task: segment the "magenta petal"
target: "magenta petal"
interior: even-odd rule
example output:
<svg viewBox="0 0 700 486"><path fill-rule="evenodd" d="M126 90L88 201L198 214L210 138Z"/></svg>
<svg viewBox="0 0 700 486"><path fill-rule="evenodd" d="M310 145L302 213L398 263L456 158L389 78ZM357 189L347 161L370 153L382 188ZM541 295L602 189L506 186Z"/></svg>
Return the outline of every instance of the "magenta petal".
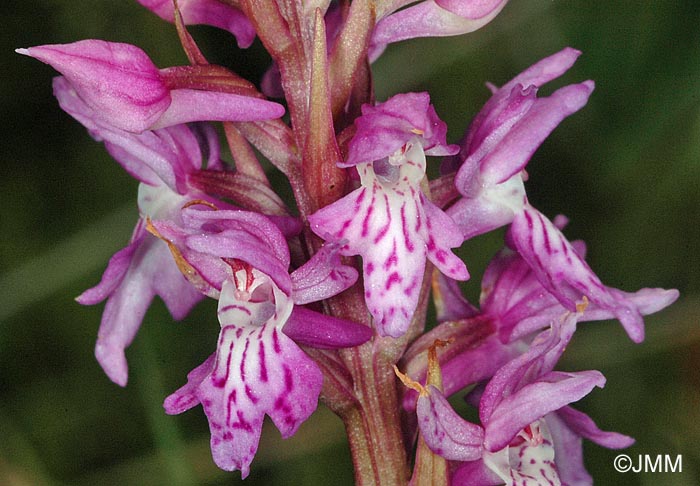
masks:
<svg viewBox="0 0 700 486"><path fill-rule="evenodd" d="M499 486L504 484L502 479L484 463L482 459L460 463L451 474L451 485L456 486Z"/></svg>
<svg viewBox="0 0 700 486"><path fill-rule="evenodd" d="M355 283L358 277L358 272L352 267L342 264L339 254L340 244L329 243L325 245L306 263L291 274L293 289L293 297L296 304L301 305L326 299L335 295L345 290Z"/></svg>
<svg viewBox="0 0 700 486"><path fill-rule="evenodd" d="M494 201L481 197L471 198L465 197L460 199L445 211L461 230L463 240L467 240L479 235L483 234L508 224L512 221L514 214L513 208L502 204L499 200Z"/></svg>
<svg viewBox="0 0 700 486"><path fill-rule="evenodd" d="M75 90L64 77L56 77L53 82L54 93L62 109L86 127L93 137L104 142L107 149L114 158L133 176L144 183L155 186L163 182L174 191L185 193L187 189L185 183L186 175L194 170L201 168L202 156L199 140L188 126L182 125L155 131L148 131L138 134L126 131L109 124L80 98Z"/></svg>
<svg viewBox="0 0 700 486"><path fill-rule="evenodd" d="M361 255L363 260L363 274L366 303L380 335L397 337L406 332L415 311L424 275L426 258L430 259L441 271L452 278L466 280L469 276L464 263L450 251L462 242L460 231L451 219L424 196L420 187L426 168L425 150L454 153L445 141L446 125L437 116L427 93L408 93L394 96L384 103L362 106L362 115L355 122L357 130L349 146L349 154L345 166L356 165L362 186L334 203L319 210L308 218L312 231L326 240L342 245L340 253L347 256Z"/></svg>
<svg viewBox="0 0 700 486"><path fill-rule="evenodd" d="M425 215L428 238L426 243L427 257L443 274L452 279L464 281L470 278L465 263L449 249L459 247L463 240L461 232L455 223L447 214L424 197L422 192L420 196Z"/></svg>
<svg viewBox="0 0 700 486"><path fill-rule="evenodd" d="M61 108L85 127L93 138L100 141L108 139L113 135L126 134L123 130L115 129L110 125L105 124L104 120L100 119L95 113L78 95L76 91L67 79L61 75L53 79L53 92ZM141 182L152 185L159 185L159 178L164 178L154 173L154 169L147 164L139 157L117 143L116 145L108 144L107 148L110 153L124 168L128 173ZM174 184L174 178L171 170L169 175L163 179ZM163 168L159 163L157 168ZM160 156L154 160L161 160Z"/></svg>
<svg viewBox="0 0 700 486"><path fill-rule="evenodd" d="M331 205L323 208L309 217L312 231L331 241L347 241L341 252L346 255L362 254L363 260L363 270L366 301L380 335L401 336L406 330L416 306L425 266L425 246L419 241L410 239L408 234L404 232L402 222L413 221L420 225L422 218L418 218L418 208L413 201L393 201L382 191L375 191L362 187Z"/></svg>
<svg viewBox="0 0 700 486"><path fill-rule="evenodd" d="M266 324L257 329L227 326L222 329L217 353L213 368L211 359L190 374L188 384L166 399L166 406L170 413L179 413L201 402L210 424L212 456L217 465L225 470L239 470L245 478L258 446L264 415L269 415L284 438L290 437L315 409L322 382L322 375L314 363L288 338L275 327ZM200 376L211 370L204 378ZM201 378L201 382L197 386L196 381Z"/></svg>
<svg viewBox="0 0 700 486"><path fill-rule="evenodd" d="M492 118L494 112L498 112L505 103L505 99L513 95L513 91L518 85L522 88L533 86L538 88L550 81L559 77L567 71L581 54L580 51L567 47L561 51L539 61L499 88L492 87L493 95L474 119L471 125L464 145L470 147L475 145L475 138L479 130L486 122L486 118Z"/></svg>
<svg viewBox="0 0 700 486"><path fill-rule="evenodd" d="M182 210L182 218L189 232L184 241L185 246L191 250L218 258L232 258L244 261L272 278L285 293L290 294L292 284L287 270L289 265L289 252L286 241L278 227L264 216L257 213L237 210L200 210L193 206Z"/></svg>
<svg viewBox="0 0 700 486"><path fill-rule="evenodd" d="M333 349L357 346L371 339L373 332L368 326L322 314L297 306L293 310L283 329L284 333L297 343L321 349Z"/></svg>
<svg viewBox="0 0 700 486"><path fill-rule="evenodd" d="M84 291L81 295L76 298L77 302L83 305L93 305L98 303L107 298L121 283L130 265L134 254L143 241L144 234L142 233L126 247L120 250L111 257L99 284L91 288Z"/></svg>
<svg viewBox="0 0 700 486"><path fill-rule="evenodd" d="M561 302L563 306L572 311L576 311L576 305L584 296L599 307L612 313L622 324L631 339L635 342L641 342L645 336L642 316L638 307L621 292L613 291L604 285L580 256L576 252L560 231L545 217L535 209L528 206L513 220L509 236L518 251L531 267L540 283Z"/></svg>
<svg viewBox="0 0 700 486"><path fill-rule="evenodd" d="M644 288L632 293L625 292L617 289L608 287L608 291L616 300L629 302L642 315L648 315L660 311L675 302L679 296L679 292L675 289L648 288ZM589 305L583 316L583 320L601 320L615 318L614 314L608 309L602 308L596 305Z"/></svg>
<svg viewBox="0 0 700 486"><path fill-rule="evenodd" d="M183 318L202 297L184 278L173 261L167 248L163 243L148 235L133 253L128 270L124 274L120 284L110 293L103 314L95 350L96 358L110 379L121 386L125 386L127 381L127 366L124 349L131 344L154 295L160 295L175 319Z"/></svg>
<svg viewBox="0 0 700 486"><path fill-rule="evenodd" d="M247 270L239 270L237 279L224 282L219 303L218 316L222 327L214 360L210 359L188 375L188 383L165 401L166 409L171 413L179 413L201 402L210 425L212 455L217 465L224 470L240 470L243 477L248 475L250 465L256 452L265 415L269 416L284 438L289 438L316 408L323 380L322 374L316 365L281 329L290 314L293 304L274 284L269 277L254 269L250 275ZM244 272L249 278L240 278Z"/></svg>
<svg viewBox="0 0 700 486"><path fill-rule="evenodd" d="M480 458L482 453L483 429L479 426L466 421L456 413L442 393L430 384L427 396L421 396L418 400L417 409L418 423L423 439L433 452L449 460L468 461Z"/></svg>
<svg viewBox="0 0 700 486"><path fill-rule="evenodd" d="M103 122L121 130L137 133L150 129L162 128L194 121L250 121L277 118L285 114L282 105L258 98L228 93L186 89L175 89L171 91L168 87L168 72L159 70L142 50L129 44L113 43L96 40L86 40L71 44L42 46L17 50L18 53L34 57L50 65L63 74L81 98Z"/></svg>
<svg viewBox="0 0 700 486"><path fill-rule="evenodd" d="M362 163L369 163L392 155L413 139L419 140L426 154L439 156L456 154L460 148L455 145L447 145L446 140L447 126L438 116L430 102L429 93L407 93L397 94L385 102L374 105L362 105L362 115L355 120L356 132L349 145L347 161L338 165L347 167Z"/></svg>
<svg viewBox="0 0 700 486"><path fill-rule="evenodd" d="M216 354L212 354L206 361L188 373L187 378L187 383L165 399L163 406L167 414L174 415L182 413L192 408L201 402L197 395L197 389L204 380L210 375L214 368L216 361Z"/></svg>
<svg viewBox="0 0 700 486"><path fill-rule="evenodd" d="M131 344L141 324L143 318L154 296L144 280L128 279L108 299L104 309L95 347L95 358L111 381L123 387L127 385L128 375L128 367L124 349Z"/></svg>
<svg viewBox="0 0 700 486"><path fill-rule="evenodd" d="M212 429L212 451L215 462L224 470L240 469L243 477L247 476L250 464L256 451L264 414L268 414L284 438L289 438L316 408L323 378L315 363L302 352L290 339L273 327L265 325L257 332L249 332L239 340L234 339L236 328L232 326L222 329L217 364L211 376L200 389L203 396L202 402ZM215 405L207 407L206 398L219 401L221 410ZM221 425L221 430L215 427Z"/></svg>
<svg viewBox="0 0 700 486"><path fill-rule="evenodd" d="M576 328L577 315L572 313L565 316L561 322L557 320L553 322L551 328L541 332L533 339L527 351L509 362L496 372L486 387L480 401L479 412L482 423L487 427L491 416L502 400L515 393L524 386L535 381L553 369L571 338Z"/></svg>
<svg viewBox="0 0 700 486"><path fill-rule="evenodd" d="M477 195L481 185L482 160L506 138L515 125L520 121L537 102L537 86L523 86L518 84L511 89L510 93L499 91L488 101L470 125L466 140L463 144L461 155L464 160L464 164L456 176L455 183L463 195L470 196Z"/></svg>
<svg viewBox="0 0 700 486"><path fill-rule="evenodd" d="M487 268L482 279L481 307L484 313L498 319L499 323L499 335L504 342L511 342L547 326L554 320L559 318L565 311L557 299L542 286L525 260L517 253L504 249L495 256Z"/></svg>
<svg viewBox="0 0 700 486"><path fill-rule="evenodd" d="M567 86L558 90L548 97L538 99L528 111L497 145L486 155L481 163L481 176L484 182L491 184L497 184L505 181L522 170L536 150L552 131L560 124L563 119L581 109L586 103L594 88L594 84L591 80L582 83Z"/></svg>
<svg viewBox="0 0 700 486"><path fill-rule="evenodd" d="M235 94L189 89L176 89L170 92L172 102L162 114L162 116L153 122L150 128L154 129L196 121L253 121L280 118L285 112L284 107L277 103L257 98Z"/></svg>
<svg viewBox="0 0 700 486"><path fill-rule="evenodd" d="M513 342L545 327L564 313L564 308L557 298L545 288L527 261L519 254L505 248L494 257L485 272L482 281L481 307L484 314L494 317L499 323L499 335L504 342ZM678 294L677 290L654 289L642 289L634 293L628 293L609 288L608 291L618 300L626 300L636 307L642 315L647 315L661 310L676 300ZM608 308L601 307L596 302L590 302L579 318L579 322L602 320L615 318L614 313ZM574 251L581 259L585 250L583 242L571 242Z"/></svg>
<svg viewBox="0 0 700 486"><path fill-rule="evenodd" d="M546 420L552 435L555 449L555 455L558 469L563 483L573 485L593 485L592 479L586 470L583 461L582 439L586 438L595 442L600 445L613 449L625 448L633 444L635 439L618 433L601 431L587 415L570 407L566 406L553 413L547 415Z"/></svg>
<svg viewBox="0 0 700 486"><path fill-rule="evenodd" d="M507 2L503 0L435 0L435 3L441 7L454 13L462 17L470 19L479 19L488 15L498 8L502 8L503 4Z"/></svg>
<svg viewBox="0 0 700 486"><path fill-rule="evenodd" d="M584 397L596 386L603 387L605 379L599 371L583 371L574 373L551 372L539 377L536 382L524 386L514 393L503 398L490 416L485 429L484 448L490 451L497 451L507 446L522 429L544 416Z"/></svg>
<svg viewBox="0 0 700 486"><path fill-rule="evenodd" d="M410 142L378 167L387 172L381 176L375 173L374 164L358 164L362 186L341 199L309 216L311 230L328 241L344 242L340 252L344 255L362 255L365 298L379 334L397 337L405 332L416 308L424 274L426 258L430 258L439 268L453 278L467 278L468 274L463 263L454 256L448 246L460 240L458 231L449 218L425 199L420 189L420 181L425 175L425 157L421 144Z"/></svg>
<svg viewBox="0 0 700 486"><path fill-rule="evenodd" d="M489 4L496 4L492 9L487 8L482 11L473 8L471 12L462 12L471 15L479 15L487 11L487 15L477 18L463 17L439 6L433 0L426 0L394 13L378 21L373 33L370 46L371 60L376 59L388 44L412 38L460 35L477 30L492 20L506 4L506 0L498 2L490 1Z"/></svg>
<svg viewBox="0 0 700 486"><path fill-rule="evenodd" d="M261 246L283 265L287 267L290 262L289 250L284 236L276 224L265 216L255 212L239 210L223 210L213 211L206 209L198 209L194 206L186 208L182 212L183 222L190 228L200 230L203 234L214 228L222 232L228 231L249 233L250 237L259 241ZM222 254L218 256L228 256Z"/></svg>
<svg viewBox="0 0 700 486"><path fill-rule="evenodd" d="M593 486L593 480L584 467L582 437L575 433L565 425L559 415L561 411L570 407L565 407L556 412L548 414L545 419L550 431L555 452L555 458L558 472L563 484L574 486Z"/></svg>
<svg viewBox="0 0 700 486"><path fill-rule="evenodd" d="M241 260L271 277L280 288L286 293L291 293L291 281L287 272L287 268L278 260L271 256L267 248L261 246L260 240L252 237L249 233L230 230L216 234L204 234L188 236L186 240L186 246L194 251L207 254L211 256L229 258Z"/></svg>
<svg viewBox="0 0 700 486"><path fill-rule="evenodd" d="M594 422L588 415L573 408L566 406L557 411L557 415L569 429L578 435L606 448L615 449L625 448L631 446L634 442L634 438L615 432L608 432L600 430Z"/></svg>
<svg viewBox="0 0 700 486"><path fill-rule="evenodd" d="M500 88L501 91L508 92L516 85L528 86L532 85L540 87L550 81L559 77L571 68L577 59L582 53L578 50L568 47L539 61L525 70Z"/></svg>
<svg viewBox="0 0 700 486"><path fill-rule="evenodd" d="M83 40L72 44L39 46L16 51L51 65L68 79L83 100L103 119L120 128L134 132L140 132L150 127L162 114L170 104L170 94L163 82L157 68L142 50L133 45L95 40Z"/></svg>
<svg viewBox="0 0 700 486"><path fill-rule="evenodd" d="M234 35L240 48L246 48L251 45L256 35L253 26L244 14L236 8L218 0L179 0L178 4L183 20L186 25L206 24L228 31ZM166 21L174 22L174 8L172 0L137 0L140 4L147 8Z"/></svg>
<svg viewBox="0 0 700 486"><path fill-rule="evenodd" d="M462 294L457 281L446 277L441 272L434 281L433 286L437 285L438 290L434 295L437 322L441 323L445 321L452 321L469 318L477 315L480 311L466 300Z"/></svg>

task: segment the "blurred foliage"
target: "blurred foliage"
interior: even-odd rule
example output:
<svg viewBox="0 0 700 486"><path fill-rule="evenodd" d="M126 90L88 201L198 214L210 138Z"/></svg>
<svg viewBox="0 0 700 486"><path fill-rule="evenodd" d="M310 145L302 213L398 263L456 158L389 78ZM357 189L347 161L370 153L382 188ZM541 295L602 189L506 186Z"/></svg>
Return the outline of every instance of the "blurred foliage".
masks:
<svg viewBox="0 0 700 486"><path fill-rule="evenodd" d="M587 467L599 484L700 484L700 374L700 277L700 218L700 3L694 0L670 0L645 4L596 0L514 0L495 21L478 32L458 38L413 40L391 47L375 65L375 85L380 101L399 91L429 90L438 112L450 126L450 140L457 141L489 94L483 82L503 83L534 62L569 45L585 52L576 65L543 93L563 84L594 78L597 88L586 107L561 125L534 156L528 168L530 200L548 216L564 212L572 219L566 234L587 241L591 265L606 283L629 290L647 286L679 287L683 296L673 308L647 319L648 338L642 346L630 343L617 323L583 324L566 353L562 369L599 369L608 377L608 388L596 391L579 405L603 426L638 438L627 454L683 454L683 473L618 475L611 465L617 452L586 444ZM127 242L135 215L135 184L79 126L60 110L51 95L51 68L13 53L12 48L96 38L141 45L159 66L186 63L173 28L131 1L95 0L37 0L3 3L3 86L2 109L4 128L0 262L0 483L11 485L71 484L208 485L239 483L240 474L220 472L210 460L207 423L200 409L173 418L162 413L162 398L185 382L186 373L212 353L218 329L212 301L202 304L181 323L173 323L161 302L155 302L127 356L131 365L130 384L122 390L105 377L91 355L102 306L80 307L72 299L99 279L109 256ZM340 421L322 408L293 438L282 442L273 427L267 428L247 484L352 484L352 468ZM258 41L249 51L239 51L229 34L202 26L190 29L210 58L257 82L269 62ZM478 276L502 242L500 232L467 242L461 250L475 278L464 287L471 299L478 299Z"/></svg>

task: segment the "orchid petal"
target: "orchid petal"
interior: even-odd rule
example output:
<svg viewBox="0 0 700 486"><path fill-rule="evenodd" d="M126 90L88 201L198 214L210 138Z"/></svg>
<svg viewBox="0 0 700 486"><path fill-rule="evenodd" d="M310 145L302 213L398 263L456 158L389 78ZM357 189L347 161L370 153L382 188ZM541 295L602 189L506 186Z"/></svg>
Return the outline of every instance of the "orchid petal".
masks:
<svg viewBox="0 0 700 486"><path fill-rule="evenodd" d="M190 374L188 384L166 399L165 406L168 413L179 413L198 403L202 404L210 424L212 455L218 466L226 470L240 470L245 478L258 446L264 415L269 416L284 438L290 437L315 409L323 380L322 374L313 361L280 330L291 313L293 303L264 275L254 270L253 287L244 292L229 280L224 283L219 304L219 317L222 327L215 360L211 359ZM260 291L273 300L258 301Z"/></svg>
<svg viewBox="0 0 700 486"><path fill-rule="evenodd" d="M580 256L576 252L560 231L545 217L534 208L526 207L523 212L516 216L510 228L510 237L517 250L532 268L539 282L561 302L563 306L572 311L576 310L576 303L584 296L602 309L610 311L622 324L631 339L635 342L641 342L645 336L642 316L638 307L622 292L613 291L604 285Z"/></svg>
<svg viewBox="0 0 700 486"><path fill-rule="evenodd" d="M140 132L152 126L171 103L170 93L162 80L158 70L144 51L133 45L95 40L83 40L71 44L39 46L18 50L20 54L28 55L50 65L63 74L86 104L92 108L97 115L115 126L127 131Z"/></svg>
<svg viewBox="0 0 700 486"><path fill-rule="evenodd" d="M488 423L485 428L484 447L490 451L497 451L507 446L519 432L529 424L568 404L579 400L588 394L595 386L603 388L605 381L603 375L597 371L584 371L573 373L550 372L539 377L536 382L524 386L514 393L503 398L488 419Z"/></svg>
<svg viewBox="0 0 700 486"><path fill-rule="evenodd" d="M428 239L426 243L427 257L439 270L449 278L463 281L469 279L469 274L463 261L449 250L452 248L459 247L463 241L461 233L452 219L443 211L432 203L421 192L420 199L425 215L426 226L428 235Z"/></svg>
<svg viewBox="0 0 700 486"><path fill-rule="evenodd" d="M395 165L388 162L395 172L382 179L376 175L372 164L362 164L358 166L362 181L362 187L329 206L321 209L309 217L312 231L328 240L338 242L346 240L339 253L346 255L362 255L365 297L380 335L400 336L405 332L416 307L425 267L426 256L450 276L465 279L468 275L463 262L456 263L456 258L448 258L449 248L440 247L442 240L435 241L426 223L427 217L418 183L425 173L425 159L421 145L417 143L399 152L400 162ZM448 217L439 220L444 223Z"/></svg>
<svg viewBox="0 0 700 486"><path fill-rule="evenodd" d="M499 335L504 342L513 342L545 327L564 313L565 309L556 297L545 288L527 261L519 254L505 248L495 256L487 268L482 279L481 306L483 313L498 320ZM643 316L659 311L676 300L678 292L674 290L656 289L642 289L634 293L628 293L613 289L607 289L616 299L630 301ZM590 301L579 317L579 322L613 319L615 316L611 310ZM571 248L582 259L585 252L583 242L571 242Z"/></svg>
<svg viewBox="0 0 700 486"><path fill-rule="evenodd" d="M350 144L347 160L339 166L347 167L382 159L393 154L410 141L418 140L427 155L451 155L459 152L459 146L446 144L447 126L438 116L430 102L428 93L405 93L396 95L385 102L374 105L363 105L362 116L354 120L357 131Z"/></svg>
<svg viewBox="0 0 700 486"><path fill-rule="evenodd" d="M142 232L138 232L136 236L129 245L115 253L111 258L99 284L91 288L84 291L81 295L76 298L77 302L83 305L93 305L102 301L112 294L121 283L128 270L135 253L143 241L144 236Z"/></svg>
<svg viewBox="0 0 700 486"><path fill-rule="evenodd" d="M503 192L488 191L475 198L463 197L445 211L461 230L463 240L468 240L474 237L491 231L510 223L514 217L516 211L508 204L503 204L504 200L508 203L513 200L519 200L524 201L525 197L524 190L516 186L510 187L504 198L499 197Z"/></svg>
<svg viewBox="0 0 700 486"><path fill-rule="evenodd" d="M171 190L183 193L187 190L185 180L188 173L201 168L202 154L198 139L188 126L182 125L155 131L147 131L137 134L123 130L107 123L79 97L75 90L64 77L55 77L54 82L54 93L62 109L85 126L93 137L104 142L108 151L129 173L142 182L154 186L159 185L161 181L168 185Z"/></svg>
<svg viewBox="0 0 700 486"><path fill-rule="evenodd" d="M187 89L171 89L168 84L169 73L158 69L141 49L132 45L94 40L85 40L70 44L41 46L17 50L18 53L34 57L52 66L68 80L77 94L93 111L102 122L124 131L139 133L149 129L161 128L193 121L215 120L220 121L249 121L278 118L284 114L284 108L279 104L258 98L229 93Z"/></svg>
<svg viewBox="0 0 700 486"><path fill-rule="evenodd" d="M131 253L131 257L128 269L124 272L119 285L111 289L103 314L95 350L96 358L110 379L121 386L126 386L128 370L124 350L130 345L154 296L159 294L175 319L182 319L203 296L192 288L182 276L170 256L166 247L148 234L131 244L138 245L134 249L117 256L120 260ZM85 303L92 303L97 294L104 293L108 288L102 287L104 278L99 287L93 288L94 296L89 290L85 298Z"/></svg>
<svg viewBox="0 0 700 486"><path fill-rule="evenodd" d="M371 339L373 332L368 326L322 314L296 306L283 329L285 334L299 344L321 349L333 349L357 346Z"/></svg>
<svg viewBox="0 0 700 486"><path fill-rule="evenodd" d="M484 458L484 463L501 477L507 486L525 485L530 483L540 485L561 486L561 481L558 474L555 462L555 451L550 433L545 420L540 420L530 425L538 430L537 442L531 444L527 439L516 445L512 445L499 450L494 453L485 453Z"/></svg>
<svg viewBox="0 0 700 486"><path fill-rule="evenodd" d="M478 459L482 453L483 429L479 426L466 421L456 413L442 393L436 387L429 385L425 396L419 397L416 411L418 416L418 422L423 439L433 452L449 460L467 461Z"/></svg>
<svg viewBox="0 0 700 486"><path fill-rule="evenodd" d="M548 414L545 418L548 425L554 446L555 456L559 475L563 483L569 486L593 486L593 480L584 467L582 437L574 432L566 426L560 416L560 412L570 407L564 407L557 412Z"/></svg>
<svg viewBox="0 0 700 486"><path fill-rule="evenodd" d="M506 0L489 0L489 8L475 9L470 12L462 10L458 12L467 15L463 16L441 7L434 0L427 0L394 13L380 20L375 27L371 41L370 51L372 55L371 60L376 59L388 44L408 39L422 37L434 37L460 35L477 30L492 20L506 4ZM474 18L477 14L483 16Z"/></svg>
<svg viewBox="0 0 700 486"><path fill-rule="evenodd" d="M175 89L170 92L172 102L157 120L148 127L154 129L196 121L227 121L236 122L265 120L279 118L285 113L284 107L277 103L249 96L227 93L189 89Z"/></svg>
<svg viewBox="0 0 700 486"><path fill-rule="evenodd" d="M554 367L574 333L578 316L574 313L563 317L563 322L554 321L551 328L543 331L533 339L527 352L512 360L496 372L486 387L480 401L479 412L482 423L487 427L491 416L502 400L515 393L524 386L535 381L540 377L550 372Z"/></svg>
<svg viewBox="0 0 700 486"><path fill-rule="evenodd" d="M560 51L541 60L534 64L502 86L499 91L506 93L510 91L515 85L519 84L523 86L528 86L532 85L540 87L548 82L561 76L571 68L581 54L581 51L574 49L570 47L566 47Z"/></svg>
<svg viewBox="0 0 700 486"><path fill-rule="evenodd" d="M255 37L255 31L251 23L241 11L234 7L218 0L178 0L178 6L185 25L207 24L228 31L234 35L240 48L246 48L251 45ZM147 8L166 21L174 23L174 10L172 0L137 0L140 4Z"/></svg>
<svg viewBox="0 0 700 486"><path fill-rule="evenodd" d="M564 425L578 435L606 448L615 449L625 448L631 446L634 442L634 438L615 432L608 432L600 430L594 422L588 415L573 408L568 406L562 408L557 411L557 417L563 421Z"/></svg>
<svg viewBox="0 0 700 486"><path fill-rule="evenodd" d="M287 267L290 263L289 251L285 237L277 226L269 219L263 215L249 211L237 210L221 210L213 211L192 206L187 208L182 211L183 222L190 228L206 232L206 228L216 227L221 231L236 231L247 232L251 238L259 240L265 251L270 252L275 259L279 260L281 265Z"/></svg>
<svg viewBox="0 0 700 486"><path fill-rule="evenodd" d="M544 328L566 311L554 296L546 290L536 278L531 268L520 255L506 249L498 253L492 260L485 272L482 281L481 305L483 312L498 319L499 323L499 335L504 342L508 342L524 336L531 332Z"/></svg>
<svg viewBox="0 0 700 486"><path fill-rule="evenodd" d="M594 84L591 80L578 84L570 85L558 90L548 97L538 98L532 106L507 133L503 138L488 151L481 162L481 176L483 181L488 184L500 184L522 170L538 147L561 122L565 118L579 110L587 103L588 99L594 88Z"/></svg>
<svg viewBox="0 0 700 486"><path fill-rule="evenodd" d="M542 60L528 68L500 88L495 88L492 96L473 120L463 145L468 148L475 145L475 138L480 127L485 124L485 119L491 117L493 113L499 111L499 106L504 105L504 99L513 94L514 88L518 85L524 88L531 86L540 87L550 81L559 77L571 68L582 52L568 47Z"/></svg>
<svg viewBox="0 0 700 486"><path fill-rule="evenodd" d="M291 274L294 300L296 304L301 305L326 299L335 295L345 290L355 283L358 277L358 272L352 267L342 264L338 253L340 245L331 243L325 245L306 263Z"/></svg>

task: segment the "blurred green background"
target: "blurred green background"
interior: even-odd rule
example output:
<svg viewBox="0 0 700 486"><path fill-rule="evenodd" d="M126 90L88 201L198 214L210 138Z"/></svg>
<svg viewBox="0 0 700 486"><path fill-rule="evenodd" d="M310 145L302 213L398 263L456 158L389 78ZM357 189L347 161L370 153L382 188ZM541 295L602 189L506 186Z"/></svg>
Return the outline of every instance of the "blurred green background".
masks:
<svg viewBox="0 0 700 486"><path fill-rule="evenodd" d="M488 96L484 81L501 84L536 61L569 45L585 53L566 76L541 90L545 94L560 85L594 78L597 87L586 107L555 130L529 163L528 193L533 204L551 217L560 212L570 216L569 237L587 240L591 265L605 283L631 291L644 286L679 288L682 298L670 309L647 319L647 340L639 346L630 342L616 322L581 325L561 364L562 369L600 369L608 379L607 388L595 391L580 404L603 428L633 435L638 441L626 454L682 454L683 473L618 474L611 464L617 452L585 444L587 468L599 484L662 485L700 485L700 326L700 217L700 2L675 0L639 3L596 0L517 0L483 30L458 38L417 40L390 47L374 67L379 100L398 92L428 90L439 114L450 126L449 140L456 142ZM186 64L173 28L132 1L96 0L39 0L28 2L3 2L2 59L3 176L0 180L2 236L0 244L0 485L200 485L238 484L241 474L220 472L210 460L207 423L200 408L173 418L162 413L162 399L185 382L186 373L212 352L218 331L213 302L202 303L183 322L173 323L160 301L155 302L127 356L131 365L129 385L123 390L106 379L91 354L103 306L81 307L72 298L98 282L109 256L127 242L136 217L136 184L77 123L61 112L51 94L52 69L37 61L14 54L13 48L94 38L133 43L145 49L159 66ZM352 484L352 470L340 421L322 408L292 439L283 442L274 428L265 428L260 449L246 484ZM257 83L268 63L258 42L246 52L239 51L228 34L199 26L191 30L212 62L228 65ZM502 232L467 242L461 250L474 276L464 289L472 299L477 299L479 275L502 241Z"/></svg>

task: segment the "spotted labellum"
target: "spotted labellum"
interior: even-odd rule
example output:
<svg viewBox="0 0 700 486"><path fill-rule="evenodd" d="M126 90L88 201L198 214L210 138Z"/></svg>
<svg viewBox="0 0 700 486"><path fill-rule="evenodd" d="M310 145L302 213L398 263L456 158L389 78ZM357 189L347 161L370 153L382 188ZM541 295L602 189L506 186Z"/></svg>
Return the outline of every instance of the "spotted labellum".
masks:
<svg viewBox="0 0 700 486"><path fill-rule="evenodd" d="M398 337L406 332L417 305L427 258L441 271L455 279L465 280L469 277L465 264L450 251L461 243L458 229L449 217L422 192L421 183L425 177L426 163L425 155L450 155L458 149L445 143L446 126L437 116L426 93L412 93L396 96L381 105L363 107L363 115L356 120L357 133L350 143L348 159L342 166L355 167L359 173L361 187L309 217L312 231L327 240L342 243L341 254L362 256L365 300L380 335Z"/></svg>

